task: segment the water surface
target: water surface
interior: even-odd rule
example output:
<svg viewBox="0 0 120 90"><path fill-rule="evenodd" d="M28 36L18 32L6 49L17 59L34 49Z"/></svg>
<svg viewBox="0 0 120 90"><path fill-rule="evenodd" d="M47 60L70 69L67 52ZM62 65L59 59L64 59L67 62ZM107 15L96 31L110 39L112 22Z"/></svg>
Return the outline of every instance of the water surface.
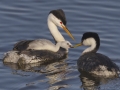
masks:
<svg viewBox="0 0 120 90"><path fill-rule="evenodd" d="M0 89L3 90L93 90L93 88L96 90L119 90L120 88L120 79L118 78L111 80L106 80L102 79L100 80L96 79L92 79L92 77L86 77L88 78L86 82L87 83L91 83L87 86L82 80L82 77L79 72L78 72L76 63L81 53L84 49L86 47L81 47L74 49L70 49L69 53L68 58L59 62L55 62L47 65L40 66L36 64L21 66L13 64L4 64L2 61L5 52L12 50L14 44L19 41L22 40L45 38L51 40L53 43L54 41L48 29L47 24L47 18L49 11L55 9L59 9L59 8L63 9L66 15L67 19L67 25L69 29L72 33L76 40L74 41L71 39L69 37L64 31L60 29L60 32L64 35L65 39L70 41L73 44L80 42L81 37L84 32L90 31L97 32L99 35L101 39L101 46L98 52L102 53L108 56L120 67L120 49L119 51L120 42L119 44L120 38L120 11L119 13L120 7L120 1L118 0L103 0L99 1L93 0L76 0L72 1L56 0L52 1L38 0L9 0L11 1L5 0L1 0L0 3L0 74L1 72L0 77L1 78L0 83Z"/></svg>

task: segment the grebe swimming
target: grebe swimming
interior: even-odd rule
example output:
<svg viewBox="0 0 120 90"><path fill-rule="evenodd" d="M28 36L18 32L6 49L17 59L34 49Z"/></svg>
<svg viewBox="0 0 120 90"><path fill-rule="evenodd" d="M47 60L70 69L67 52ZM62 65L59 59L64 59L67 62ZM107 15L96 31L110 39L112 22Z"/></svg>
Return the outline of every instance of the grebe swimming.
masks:
<svg viewBox="0 0 120 90"><path fill-rule="evenodd" d="M81 43L75 45L74 47L80 46L82 45L87 46L91 46L89 47L83 51L81 56L79 58L77 62L78 70L81 71L81 70L84 71L100 76L108 77L113 76L118 76L119 72L119 68L115 63L110 60L110 58L102 54L98 53L96 53L99 48L100 44L100 39L97 33L91 32L87 32L83 34L81 41Z"/></svg>
<svg viewBox="0 0 120 90"><path fill-rule="evenodd" d="M50 11L49 15L48 16L48 27L56 43L56 45L55 45L50 41L46 39L29 40L19 41L21 42L16 43L13 49L14 50L9 52L5 55L4 60L4 62L10 62L17 63L19 58L24 58L24 60L26 59L25 63L33 63L46 60L59 59L61 59L65 57L65 56L68 52L68 50L72 45L68 40L67 42L59 31L57 27L57 26L65 30L72 39L74 39L74 38L67 28L66 25L66 18L63 10L61 9L57 9L59 10L54 10ZM64 50L60 50L62 49L60 47L64 48ZM37 61L36 59L37 57Z"/></svg>
<svg viewBox="0 0 120 90"><path fill-rule="evenodd" d="M17 51L15 50L7 52L3 60L5 61L3 62L9 62L16 63L20 62L19 63L21 62L23 64L35 63L39 62L43 63L52 61L52 60L56 60L56 61L66 58L68 51L68 49L72 47L72 44L68 41L60 41L62 42L58 42L55 46L52 42L51 44L53 44L49 50L48 49L34 50L29 50ZM55 50L54 51L50 50L51 48ZM44 42L43 45L48 45L44 43L46 42Z"/></svg>

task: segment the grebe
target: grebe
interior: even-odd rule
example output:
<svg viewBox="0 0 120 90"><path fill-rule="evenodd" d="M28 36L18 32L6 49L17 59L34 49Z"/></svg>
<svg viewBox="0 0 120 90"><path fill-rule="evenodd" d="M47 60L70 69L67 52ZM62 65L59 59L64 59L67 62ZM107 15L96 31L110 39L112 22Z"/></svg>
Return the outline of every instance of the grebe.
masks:
<svg viewBox="0 0 120 90"><path fill-rule="evenodd" d="M119 72L119 67L114 63L110 60L110 58L102 54L98 53L96 53L99 48L100 44L100 39L97 33L91 32L87 32L85 33L84 33L81 40L82 42L78 44L77 43L74 47L80 46L82 45L86 46L90 46L89 48L85 49L82 53L82 54L78 60L77 62L78 70L81 71L81 70L84 71L91 73L98 76L110 77L113 76L118 76Z"/></svg>
<svg viewBox="0 0 120 90"><path fill-rule="evenodd" d="M67 57L68 49L72 47L72 44L68 41L60 41L62 42L58 42L55 46L53 43L50 43L53 44L53 48L52 45L51 46L49 49L48 51L48 49L34 50L35 49L31 50L15 51L15 50L7 52L3 60L4 60L4 63L8 62L17 63L27 64L31 63L35 63L39 62L44 63L48 62L47 63L52 61L53 60L60 61L58 60L65 59ZM46 42L42 43L45 45L48 45L44 43ZM51 51L53 50L54 48L54 51ZM51 48L52 50L50 50Z"/></svg>
<svg viewBox="0 0 120 90"><path fill-rule="evenodd" d="M14 50L9 52L5 55L4 60L4 62L10 62L17 63L20 57L21 58L27 59L29 59L24 62L26 63L33 63L46 60L46 59L48 60L57 59L61 59L65 57L68 52L68 50L72 45L68 40L67 42L59 31L57 27L57 26L65 30L72 39L74 39L74 38L67 28L66 25L66 18L64 13L62 9L57 9L59 10L54 10L50 11L50 14L49 12L47 23L48 21L48 27L56 43L56 45L55 45L50 41L46 39L29 40L27 40L21 41L15 44L13 49ZM62 51L60 47L61 47L65 49L63 50L62 48ZM37 57L37 61L36 59Z"/></svg>
<svg viewBox="0 0 120 90"><path fill-rule="evenodd" d="M74 38L67 28L66 25L67 21L66 23L66 18L64 13L62 9L57 9L59 10L54 10L50 11L50 14L49 12L47 23L48 21L48 27L55 41L55 42L66 41L62 35L59 31L57 27L57 26L65 30L72 39L74 39ZM54 45L50 43L52 43L52 42L45 39L39 39L37 40L27 40L21 41L15 44L14 48L12 49L14 50L22 51L24 50L28 50L30 49L33 50L31 49L40 50L43 48L46 49L48 48L49 50L49 46ZM48 44L47 45L43 45L44 41L46 43L44 44Z"/></svg>

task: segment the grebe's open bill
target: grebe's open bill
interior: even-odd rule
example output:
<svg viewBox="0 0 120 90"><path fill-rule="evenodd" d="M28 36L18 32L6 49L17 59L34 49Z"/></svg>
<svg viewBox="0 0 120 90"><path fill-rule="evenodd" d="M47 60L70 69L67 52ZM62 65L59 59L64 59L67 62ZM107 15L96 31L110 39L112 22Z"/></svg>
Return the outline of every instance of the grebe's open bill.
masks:
<svg viewBox="0 0 120 90"><path fill-rule="evenodd" d="M74 48L84 45L81 43L79 43L75 45L72 47Z"/></svg>
<svg viewBox="0 0 120 90"><path fill-rule="evenodd" d="M62 27L70 37L74 40L75 40L73 36L66 26L62 25Z"/></svg>

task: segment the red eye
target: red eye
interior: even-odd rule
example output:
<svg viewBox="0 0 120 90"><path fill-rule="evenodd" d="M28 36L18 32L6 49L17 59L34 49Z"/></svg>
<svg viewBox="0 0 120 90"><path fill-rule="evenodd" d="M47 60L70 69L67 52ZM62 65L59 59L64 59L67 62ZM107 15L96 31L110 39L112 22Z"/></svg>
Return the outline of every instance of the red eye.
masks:
<svg viewBox="0 0 120 90"><path fill-rule="evenodd" d="M61 22L60 22L61 24L63 23Z"/></svg>

